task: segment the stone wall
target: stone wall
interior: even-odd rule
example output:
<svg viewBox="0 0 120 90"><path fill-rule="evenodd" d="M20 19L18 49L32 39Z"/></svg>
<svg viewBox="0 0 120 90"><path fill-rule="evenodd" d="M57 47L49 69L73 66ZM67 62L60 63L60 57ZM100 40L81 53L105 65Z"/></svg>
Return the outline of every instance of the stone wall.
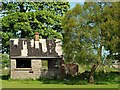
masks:
<svg viewBox="0 0 120 90"><path fill-rule="evenodd" d="M35 78L39 78L41 74L41 69L42 65L41 60L37 59L31 59L31 68L16 68L16 59L11 59L11 78L14 79L22 79Z"/></svg>

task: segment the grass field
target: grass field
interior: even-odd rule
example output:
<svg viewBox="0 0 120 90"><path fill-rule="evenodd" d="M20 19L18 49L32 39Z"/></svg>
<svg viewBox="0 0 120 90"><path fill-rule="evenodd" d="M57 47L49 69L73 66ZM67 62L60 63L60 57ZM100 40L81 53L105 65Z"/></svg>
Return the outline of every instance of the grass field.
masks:
<svg viewBox="0 0 120 90"><path fill-rule="evenodd" d="M58 84L43 84L39 81L14 81L2 80L2 88L118 88L118 85L117 84L105 85L89 85L91 84L85 85L72 85Z"/></svg>

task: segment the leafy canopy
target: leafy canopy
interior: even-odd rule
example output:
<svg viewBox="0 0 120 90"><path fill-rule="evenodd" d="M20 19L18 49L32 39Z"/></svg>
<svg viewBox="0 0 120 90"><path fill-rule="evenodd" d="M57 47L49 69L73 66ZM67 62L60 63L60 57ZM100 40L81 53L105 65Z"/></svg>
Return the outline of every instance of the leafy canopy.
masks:
<svg viewBox="0 0 120 90"><path fill-rule="evenodd" d="M67 12L62 22L63 27L64 31L63 44L64 54L66 61L72 62L85 63L95 63L101 62L102 58L102 53L103 55L102 49L104 46L104 49L109 51L111 56L112 55L116 53L118 54L120 53L118 48L120 43L118 25L119 16L118 13L118 2L106 3L101 3L95 2L89 3L91 2L84 2L86 3L82 6L78 4L72 9Z"/></svg>
<svg viewBox="0 0 120 90"><path fill-rule="evenodd" d="M2 6L2 12L4 16L3 15L2 22L2 31L0 33L2 37L2 43L3 47L2 48L2 52L9 52L9 39L12 38L33 38L35 32L39 32L40 36L40 38L57 38L62 39L62 30L63 30L61 26L61 20L64 14L69 8L70 7L68 2L14 2L4 3L3 1Z"/></svg>

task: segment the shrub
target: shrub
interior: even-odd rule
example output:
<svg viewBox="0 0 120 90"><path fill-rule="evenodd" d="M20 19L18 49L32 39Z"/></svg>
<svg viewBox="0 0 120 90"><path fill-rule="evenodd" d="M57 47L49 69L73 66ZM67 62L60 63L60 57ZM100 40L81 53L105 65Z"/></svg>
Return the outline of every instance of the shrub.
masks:
<svg viewBox="0 0 120 90"><path fill-rule="evenodd" d="M2 64L2 68L9 67L10 66L10 62L9 55L7 54L0 54L0 58L1 56L0 60L0 64Z"/></svg>
<svg viewBox="0 0 120 90"><path fill-rule="evenodd" d="M103 71L99 72L96 72L95 75L95 83L98 84L118 84L119 80L119 76L120 72L108 72L104 73Z"/></svg>

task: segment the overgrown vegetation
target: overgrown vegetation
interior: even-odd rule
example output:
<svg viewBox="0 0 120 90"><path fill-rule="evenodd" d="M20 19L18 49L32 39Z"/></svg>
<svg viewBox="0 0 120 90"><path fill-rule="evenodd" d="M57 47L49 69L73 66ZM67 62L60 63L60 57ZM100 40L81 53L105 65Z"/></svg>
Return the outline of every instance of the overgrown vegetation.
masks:
<svg viewBox="0 0 120 90"><path fill-rule="evenodd" d="M36 81L37 83L39 80L39 83L44 84L59 84L74 85L86 85L90 83L88 83L89 75L90 71L86 71L82 73L75 77L73 77L69 76L68 78L64 79L54 79L56 78L50 79L46 78L32 79L20 79L22 80L18 79L12 79L10 78L8 72L9 74L9 70L3 70L3 72L0 78L3 80L6 80L10 82L16 82L14 81L28 84L32 83L32 81ZM120 72L116 71L112 71L104 73L106 72L103 71L98 71L100 72L96 72L94 73L95 79L95 80L94 84L97 85L103 85L116 84L120 83L119 79L120 79L119 75L120 73Z"/></svg>
<svg viewBox="0 0 120 90"><path fill-rule="evenodd" d="M53 79L38 79L41 81L45 84L60 84L75 85L84 85L88 84L89 74L91 72L86 72L88 71L85 72L81 74L76 77L70 77L67 79L62 80L60 79L55 79L57 80ZM103 84L101 85L106 84L116 84L120 83L119 79L119 75L120 73L118 72L109 72L105 73L102 71L100 72L95 72L95 80L94 84Z"/></svg>

